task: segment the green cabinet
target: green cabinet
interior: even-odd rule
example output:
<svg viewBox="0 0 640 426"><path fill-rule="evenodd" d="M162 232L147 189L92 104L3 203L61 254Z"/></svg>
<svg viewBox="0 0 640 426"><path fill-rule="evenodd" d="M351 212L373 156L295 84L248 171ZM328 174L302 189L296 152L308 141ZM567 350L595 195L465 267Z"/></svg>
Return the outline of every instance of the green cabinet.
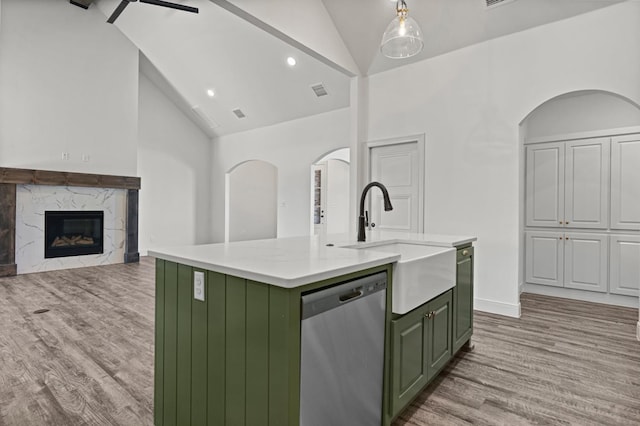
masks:
<svg viewBox="0 0 640 426"><path fill-rule="evenodd" d="M469 246L458 248L457 253L456 278L456 285L453 290L453 305L454 309L453 322L453 353L456 353L471 337L473 330L473 302L474 298L473 285L473 264L474 248Z"/></svg>
<svg viewBox="0 0 640 426"><path fill-rule="evenodd" d="M390 346L391 360L389 376L389 394L386 419L386 424L390 424L393 419L435 378L462 346L470 340L473 330L473 262L474 248L469 244L457 248L456 275L456 283L455 287L404 315L395 315L391 321L391 333Z"/></svg>
<svg viewBox="0 0 640 426"><path fill-rule="evenodd" d="M154 422L156 426L208 425L223 426L298 426L300 414L300 301L303 293L385 271L391 286L392 264L384 265L299 287L289 289L163 260L156 259ZM205 286L205 302L194 299L193 284L195 271L204 272ZM385 377L388 377L389 343L385 342ZM385 336L389 336L390 314L389 309L385 322ZM387 291L386 305L391 307L391 292ZM383 393L388 394L386 382Z"/></svg>
<svg viewBox="0 0 640 426"><path fill-rule="evenodd" d="M406 314L391 321L391 336L392 351L391 378L390 389L391 393L389 411L391 419L396 416L448 362L452 354L452 291L450 290Z"/></svg>

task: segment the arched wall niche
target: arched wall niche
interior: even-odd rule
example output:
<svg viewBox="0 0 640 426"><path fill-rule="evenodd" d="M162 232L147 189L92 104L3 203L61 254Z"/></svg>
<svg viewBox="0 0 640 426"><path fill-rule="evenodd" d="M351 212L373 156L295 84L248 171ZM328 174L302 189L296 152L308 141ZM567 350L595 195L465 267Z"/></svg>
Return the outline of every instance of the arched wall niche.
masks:
<svg viewBox="0 0 640 426"><path fill-rule="evenodd" d="M225 178L225 242L252 240L272 238L277 238L278 170L273 164L259 160L249 160L237 164L227 171Z"/></svg>

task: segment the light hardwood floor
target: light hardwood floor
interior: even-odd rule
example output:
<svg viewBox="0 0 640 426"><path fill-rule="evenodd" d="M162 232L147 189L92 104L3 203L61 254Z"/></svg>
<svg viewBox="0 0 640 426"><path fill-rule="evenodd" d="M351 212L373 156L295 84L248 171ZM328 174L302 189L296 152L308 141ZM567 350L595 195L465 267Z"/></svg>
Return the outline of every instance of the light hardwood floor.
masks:
<svg viewBox="0 0 640 426"><path fill-rule="evenodd" d="M143 258L140 264L118 265L25 275L0 279L0 426L49 425L152 425L154 285L153 259ZM476 312L473 351L458 355L443 373L395 422L393 426L474 424L497 425L559 424L586 425L640 425L640 342L634 339L638 310L523 294L521 320ZM40 308L50 309L48 313L34 314Z"/></svg>

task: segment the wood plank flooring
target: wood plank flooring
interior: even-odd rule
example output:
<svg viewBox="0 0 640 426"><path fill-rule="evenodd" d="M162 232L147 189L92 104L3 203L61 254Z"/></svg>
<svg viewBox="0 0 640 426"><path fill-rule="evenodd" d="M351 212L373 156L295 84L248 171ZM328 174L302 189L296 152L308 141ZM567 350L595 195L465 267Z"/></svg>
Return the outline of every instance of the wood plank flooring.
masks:
<svg viewBox="0 0 640 426"><path fill-rule="evenodd" d="M0 426L51 425L152 425L153 382L154 260L145 257L140 264L114 265L26 275L0 279ZM474 350L459 355L396 421L393 425L527 425L538 424L605 425L640 425L640 343L634 338L638 310L532 295L522 295L522 319L513 319L477 312L475 319ZM51 311L41 314L32 313L41 307Z"/></svg>
<svg viewBox="0 0 640 426"><path fill-rule="evenodd" d="M0 279L0 425L152 425L153 383L154 259L146 259L140 264L114 265L24 275ZM50 309L47 313L33 314L36 309Z"/></svg>

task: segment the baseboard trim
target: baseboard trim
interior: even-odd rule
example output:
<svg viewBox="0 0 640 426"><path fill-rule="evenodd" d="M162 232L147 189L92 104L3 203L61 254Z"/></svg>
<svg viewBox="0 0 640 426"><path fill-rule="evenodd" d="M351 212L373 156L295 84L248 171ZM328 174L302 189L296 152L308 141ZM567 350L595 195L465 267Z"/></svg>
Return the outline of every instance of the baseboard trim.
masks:
<svg viewBox="0 0 640 426"><path fill-rule="evenodd" d="M520 318L521 314L521 306L519 302L516 304L511 304L484 299L474 298L474 310L516 318Z"/></svg>
<svg viewBox="0 0 640 426"><path fill-rule="evenodd" d="M584 301L588 302L597 303L634 308L638 308L638 297L594 292L567 288L525 283L524 292L562 298Z"/></svg>
<svg viewBox="0 0 640 426"><path fill-rule="evenodd" d="M520 282L519 285L519 294L522 294L524 291L524 282Z"/></svg>

